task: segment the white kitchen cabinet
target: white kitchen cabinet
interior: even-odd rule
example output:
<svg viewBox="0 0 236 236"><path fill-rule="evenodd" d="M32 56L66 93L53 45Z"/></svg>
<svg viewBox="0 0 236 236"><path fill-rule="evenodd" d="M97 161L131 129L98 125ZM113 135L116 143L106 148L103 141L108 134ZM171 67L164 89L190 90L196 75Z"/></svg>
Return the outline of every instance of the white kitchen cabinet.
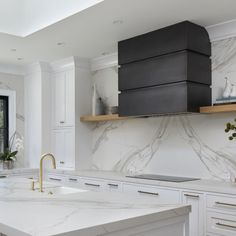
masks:
<svg viewBox="0 0 236 236"><path fill-rule="evenodd" d="M80 181L80 185L83 189L87 189L93 191L105 191L105 181L91 178L87 178L81 177Z"/></svg>
<svg viewBox="0 0 236 236"><path fill-rule="evenodd" d="M75 110L75 95L74 74L74 70L70 70L66 71L58 72L52 75L52 107L53 127L55 128L66 127L70 127L74 126L75 122L74 118Z"/></svg>
<svg viewBox="0 0 236 236"><path fill-rule="evenodd" d="M207 211L207 232L211 232L210 233L219 235L224 236L235 236L236 234L236 216L228 214L211 211Z"/></svg>
<svg viewBox="0 0 236 236"><path fill-rule="evenodd" d="M190 236L204 236L205 234L204 226L205 218L204 211L205 213L204 199L204 195L200 193L190 192L183 192L182 195L183 200L183 204L187 204L191 205L192 209L190 215L189 224L190 232Z"/></svg>
<svg viewBox="0 0 236 236"><path fill-rule="evenodd" d="M74 129L72 128L73 129L67 128L69 129L56 129L52 131L52 153L55 155L57 164L57 168L62 169L73 169L75 165L75 138Z"/></svg>
<svg viewBox="0 0 236 236"><path fill-rule="evenodd" d="M87 167L88 163L85 157L91 155L90 143L92 138L92 129L86 124L80 122L80 116L87 114L91 114L92 81L89 60L76 57L72 57L50 63L52 73L51 74L51 115L50 119L51 127L51 141L49 149L54 154L58 164L58 168L63 169L74 169Z"/></svg>
<svg viewBox="0 0 236 236"><path fill-rule="evenodd" d="M66 177L62 175L56 174L49 174L51 173L47 174L46 175L45 179L50 182L52 182L60 185L64 185L66 182Z"/></svg>
<svg viewBox="0 0 236 236"><path fill-rule="evenodd" d="M111 181L107 180L105 183L105 191L114 192L123 192L122 183L120 182L115 181Z"/></svg>
<svg viewBox="0 0 236 236"><path fill-rule="evenodd" d="M207 233L215 234L223 236L235 236L236 234L236 197L228 195L221 195L207 194L206 198L206 202L207 210L206 208L207 215L207 219L206 223L207 227Z"/></svg>
<svg viewBox="0 0 236 236"><path fill-rule="evenodd" d="M150 198L157 200L158 203L163 204L179 204L180 202L180 191L176 190L169 189L165 188L161 188L154 186L150 186L129 184L123 184L123 191L126 193L134 194L135 195Z"/></svg>

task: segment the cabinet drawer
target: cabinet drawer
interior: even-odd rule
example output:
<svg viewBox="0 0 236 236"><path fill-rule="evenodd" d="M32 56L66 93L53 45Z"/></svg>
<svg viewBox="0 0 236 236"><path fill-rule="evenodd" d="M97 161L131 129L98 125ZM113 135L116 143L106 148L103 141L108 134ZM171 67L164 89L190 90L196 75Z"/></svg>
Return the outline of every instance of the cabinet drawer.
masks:
<svg viewBox="0 0 236 236"><path fill-rule="evenodd" d="M214 212L209 211L207 214L207 230L209 233L218 234L222 236L235 236L236 234L236 216L231 215L227 214L220 213Z"/></svg>
<svg viewBox="0 0 236 236"><path fill-rule="evenodd" d="M50 174L48 174L46 179L48 180L46 181L54 182L60 184L62 184L66 182L66 177L65 176Z"/></svg>
<svg viewBox="0 0 236 236"><path fill-rule="evenodd" d="M94 179L81 178L81 187L89 190L96 191L101 191L105 189L105 182L103 181L94 180Z"/></svg>
<svg viewBox="0 0 236 236"><path fill-rule="evenodd" d="M224 196L211 195L207 195L207 207L210 208L226 211L232 214L236 215L236 198Z"/></svg>
<svg viewBox="0 0 236 236"><path fill-rule="evenodd" d="M80 178L77 176L68 176L66 180L66 184L69 186L74 187L79 187L81 183Z"/></svg>
<svg viewBox="0 0 236 236"><path fill-rule="evenodd" d="M159 202L157 203L170 204L176 204L180 203L180 192L176 190L164 189L163 189L156 187L143 186L127 184L124 184L123 187L123 191L126 193L130 193L139 196L155 199Z"/></svg>
<svg viewBox="0 0 236 236"><path fill-rule="evenodd" d="M106 191L115 192L122 192L122 183L119 182L109 181L105 183L105 189Z"/></svg>

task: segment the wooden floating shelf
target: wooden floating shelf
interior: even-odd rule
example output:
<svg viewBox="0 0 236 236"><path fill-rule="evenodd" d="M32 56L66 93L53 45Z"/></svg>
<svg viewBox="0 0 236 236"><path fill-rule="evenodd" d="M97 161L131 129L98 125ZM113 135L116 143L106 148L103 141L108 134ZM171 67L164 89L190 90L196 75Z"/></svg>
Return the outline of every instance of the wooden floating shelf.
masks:
<svg viewBox="0 0 236 236"><path fill-rule="evenodd" d="M119 117L118 114L112 114L110 115L106 115L90 116L84 116L80 117L80 121L83 122L96 122L111 121L116 121L121 120L130 119L130 117Z"/></svg>
<svg viewBox="0 0 236 236"><path fill-rule="evenodd" d="M236 112L236 104L226 104L224 105L216 105L212 106L200 107L200 113L204 114L219 113Z"/></svg>
<svg viewBox="0 0 236 236"><path fill-rule="evenodd" d="M80 117L80 121L83 122L97 122L114 121L125 120L134 118L138 118L136 117L121 117L117 114L110 114L112 115L107 115L89 116L84 116ZM228 104L224 105L216 105L212 106L200 107L200 113L203 114L208 114L221 113L236 112L236 104Z"/></svg>

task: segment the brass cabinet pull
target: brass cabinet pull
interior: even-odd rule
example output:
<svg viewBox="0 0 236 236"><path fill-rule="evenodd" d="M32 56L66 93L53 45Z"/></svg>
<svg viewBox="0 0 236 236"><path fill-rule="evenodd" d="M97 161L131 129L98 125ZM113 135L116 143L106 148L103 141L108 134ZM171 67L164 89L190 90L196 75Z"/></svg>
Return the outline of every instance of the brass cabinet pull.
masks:
<svg viewBox="0 0 236 236"><path fill-rule="evenodd" d="M50 177L49 179L55 181L63 181L61 179L57 179L57 178Z"/></svg>
<svg viewBox="0 0 236 236"><path fill-rule="evenodd" d="M150 192L144 191L140 191L139 189L138 193L152 195L159 196L159 193Z"/></svg>
<svg viewBox="0 0 236 236"><path fill-rule="evenodd" d="M225 203L221 202L215 202L215 204L220 205L227 206L236 207L236 204Z"/></svg>
<svg viewBox="0 0 236 236"><path fill-rule="evenodd" d="M236 226L226 224L220 223L219 222L215 224L218 226L227 227L231 228L236 229Z"/></svg>
<svg viewBox="0 0 236 236"><path fill-rule="evenodd" d="M118 187L118 184L110 184L109 182L108 186L113 187Z"/></svg>
<svg viewBox="0 0 236 236"><path fill-rule="evenodd" d="M97 184L85 183L85 185L90 186L96 187L100 187L101 186Z"/></svg>
<svg viewBox="0 0 236 236"><path fill-rule="evenodd" d="M184 195L184 196L189 197L195 198L199 198L200 196L199 195L185 194Z"/></svg>
<svg viewBox="0 0 236 236"><path fill-rule="evenodd" d="M77 182L79 180L74 178L69 178L69 181L72 181Z"/></svg>

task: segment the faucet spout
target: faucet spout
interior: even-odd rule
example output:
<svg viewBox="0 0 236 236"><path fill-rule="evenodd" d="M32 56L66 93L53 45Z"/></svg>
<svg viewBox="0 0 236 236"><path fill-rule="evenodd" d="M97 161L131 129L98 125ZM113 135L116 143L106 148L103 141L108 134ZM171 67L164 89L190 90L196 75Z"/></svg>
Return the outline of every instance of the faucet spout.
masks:
<svg viewBox="0 0 236 236"><path fill-rule="evenodd" d="M43 192L43 161L47 158L49 158L52 162L53 169L56 169L56 161L54 156L52 155L54 154L49 153L45 153L47 154L42 155L40 161L40 165L39 178L40 192Z"/></svg>

